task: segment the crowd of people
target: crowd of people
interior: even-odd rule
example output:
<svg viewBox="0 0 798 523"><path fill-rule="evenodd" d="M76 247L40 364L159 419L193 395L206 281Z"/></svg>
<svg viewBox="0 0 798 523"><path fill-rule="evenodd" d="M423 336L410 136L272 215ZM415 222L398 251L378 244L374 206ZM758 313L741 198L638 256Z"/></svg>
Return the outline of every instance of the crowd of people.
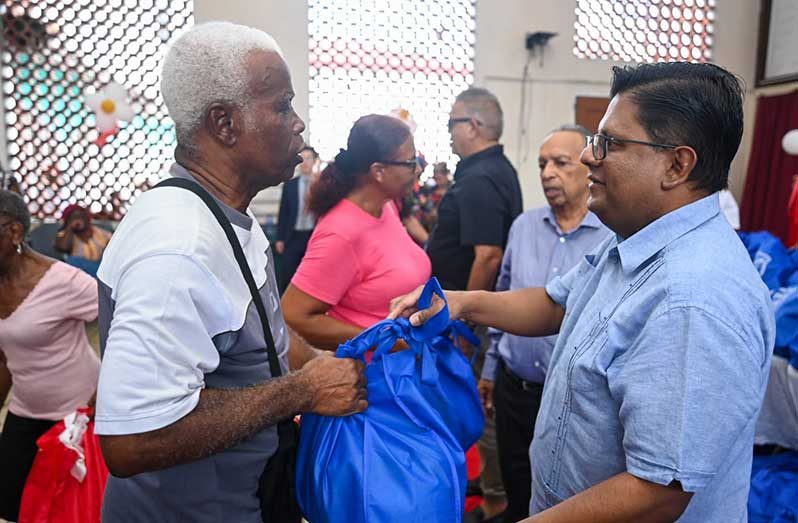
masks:
<svg viewBox="0 0 798 523"><path fill-rule="evenodd" d="M710 64L664 63L612 69L611 103L595 134L574 124L549 131L538 151L539 181L548 205L524 212L518 174L500 144L505 120L499 98L484 88L470 87L454 99L448 122L453 152L460 158L452 176L446 163L433 164L434 186L420 187L421 160L408 125L393 116L364 115L353 124L345 146L319 173L319 154L301 138L305 125L292 108L292 77L277 43L262 31L221 22L197 25L174 42L164 62L160 91L177 130L177 149L169 175L207 191L224 216L220 218L193 193L176 186L151 188L133 204L113 235L92 224L91 212L74 205L65 210L56 249L95 264L96 280L76 267L38 254L25 243L31 220L20 195L0 190L0 401L12 394L0 444L0 517L15 521L37 437L76 407L96 402L96 429L110 473L103 504L103 521L261 521L264 477L283 447L277 423L305 412L344 417L368 408L363 363L332 357L331 350L383 318L405 316L422 325L442 304L418 311L419 288L434 275L446 290L450 314L473 327L481 344L462 347L473 363L487 424L479 443L481 507L467 516L473 522L658 521L705 522L745 521L754 429L767 382L775 332L769 294L718 203L742 135L742 89L735 76ZM260 190L283 183L277 238L272 248L248 205ZM102 364L86 340L85 323L99 320ZM218 219L228 220L244 256L238 260ZM267 344L275 346L280 373L270 366ZM255 291L241 274L249 269Z"/></svg>

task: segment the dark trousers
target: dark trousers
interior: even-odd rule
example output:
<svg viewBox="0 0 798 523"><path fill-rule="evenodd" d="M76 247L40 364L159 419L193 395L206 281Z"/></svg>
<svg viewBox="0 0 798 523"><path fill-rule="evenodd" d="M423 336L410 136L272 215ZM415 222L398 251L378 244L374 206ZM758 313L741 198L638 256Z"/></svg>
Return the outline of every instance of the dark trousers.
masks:
<svg viewBox="0 0 798 523"><path fill-rule="evenodd" d="M529 506L531 494L531 470L529 458L529 448L533 437L535 423L542 397L543 384L524 382L500 364L494 390L494 401L497 447L502 478L508 501L508 506L505 516L505 521L516 521L526 518L529 514Z"/></svg>
<svg viewBox="0 0 798 523"><path fill-rule="evenodd" d="M36 443L37 439L55 425L56 421L40 420L24 418L8 412L0 439L0 518L12 521L18 521L20 504L25 483L34 461L38 448Z"/></svg>
<svg viewBox="0 0 798 523"><path fill-rule="evenodd" d="M278 285L280 294L284 292L291 280L302 260L306 251L308 243L313 231L293 231L289 241L285 242L285 249L282 257L278 281Z"/></svg>

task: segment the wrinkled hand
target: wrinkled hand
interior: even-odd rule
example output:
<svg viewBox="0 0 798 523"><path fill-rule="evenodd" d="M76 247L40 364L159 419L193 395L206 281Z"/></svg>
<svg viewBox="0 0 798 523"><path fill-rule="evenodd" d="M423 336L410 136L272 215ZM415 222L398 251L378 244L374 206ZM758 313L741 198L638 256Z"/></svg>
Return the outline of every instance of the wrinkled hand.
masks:
<svg viewBox="0 0 798 523"><path fill-rule="evenodd" d="M308 382L312 397L309 412L329 416L345 416L364 411L368 407L364 364L360 361L347 358L337 358L330 355L320 355L309 361L302 369Z"/></svg>
<svg viewBox="0 0 798 523"><path fill-rule="evenodd" d="M480 379L477 386L482 405L486 416L489 417L493 416L494 407L493 402L493 398L495 382L490 380Z"/></svg>
<svg viewBox="0 0 798 523"><path fill-rule="evenodd" d="M439 296L433 295L431 306L423 310L418 310L418 301L422 293L424 287L420 285L417 289L403 296L391 300L388 319L395 319L399 317L404 317L409 318L411 325L418 326L425 323L436 314L442 310L446 304ZM452 319L459 317L461 309L461 293L450 291L445 291L446 298L448 302L450 317Z"/></svg>
<svg viewBox="0 0 798 523"><path fill-rule="evenodd" d="M279 254L283 254L285 250L285 245L284 241L276 241L274 247L275 247L275 251Z"/></svg>

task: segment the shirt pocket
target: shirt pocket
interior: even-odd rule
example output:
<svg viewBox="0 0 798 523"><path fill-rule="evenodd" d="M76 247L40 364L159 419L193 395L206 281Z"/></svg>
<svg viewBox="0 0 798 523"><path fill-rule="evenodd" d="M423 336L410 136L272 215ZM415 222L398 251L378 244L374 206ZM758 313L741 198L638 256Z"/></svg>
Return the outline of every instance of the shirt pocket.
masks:
<svg viewBox="0 0 798 523"><path fill-rule="evenodd" d="M595 390L601 387L606 387L606 372L597 365L598 356L606 347L608 340L607 323L599 321L593 328L581 345L576 347L569 363L569 384L571 389L582 392Z"/></svg>

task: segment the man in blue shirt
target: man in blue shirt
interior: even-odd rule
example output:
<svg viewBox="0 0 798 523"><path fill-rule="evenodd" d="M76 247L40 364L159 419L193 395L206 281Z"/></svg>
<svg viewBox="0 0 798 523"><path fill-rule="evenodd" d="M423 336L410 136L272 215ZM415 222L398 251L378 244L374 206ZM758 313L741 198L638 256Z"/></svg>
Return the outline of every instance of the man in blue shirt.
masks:
<svg viewBox="0 0 798 523"><path fill-rule="evenodd" d="M742 90L738 80L724 69L710 64L660 63L613 69L612 101L581 159L590 169L590 208L616 234L567 274L545 286L498 293L464 292L447 294L451 315L520 335L537 336L560 333L551 359L531 449L532 497L529 522L585 521L745 522L755 425L766 387L774 340L774 320L768 292L736 235L720 211L717 192L726 187L730 164L742 136ZM394 301L391 316L413 312L418 291ZM413 324L421 323L442 304L410 316Z"/></svg>
<svg viewBox="0 0 798 523"><path fill-rule="evenodd" d="M561 127L548 135L540 148L539 161L541 185L549 205L525 212L516 219L511 227L496 290L501 291L544 285L556 277L567 272L608 237L609 231L588 208L588 169L579 159L589 132L582 127L571 125ZM528 515L531 481L528 453L541 400L544 380L556 337L523 337L491 330L492 339L478 386L487 415L495 408L496 438L502 479L508 499L508 506L504 514L505 521L516 521Z"/></svg>

